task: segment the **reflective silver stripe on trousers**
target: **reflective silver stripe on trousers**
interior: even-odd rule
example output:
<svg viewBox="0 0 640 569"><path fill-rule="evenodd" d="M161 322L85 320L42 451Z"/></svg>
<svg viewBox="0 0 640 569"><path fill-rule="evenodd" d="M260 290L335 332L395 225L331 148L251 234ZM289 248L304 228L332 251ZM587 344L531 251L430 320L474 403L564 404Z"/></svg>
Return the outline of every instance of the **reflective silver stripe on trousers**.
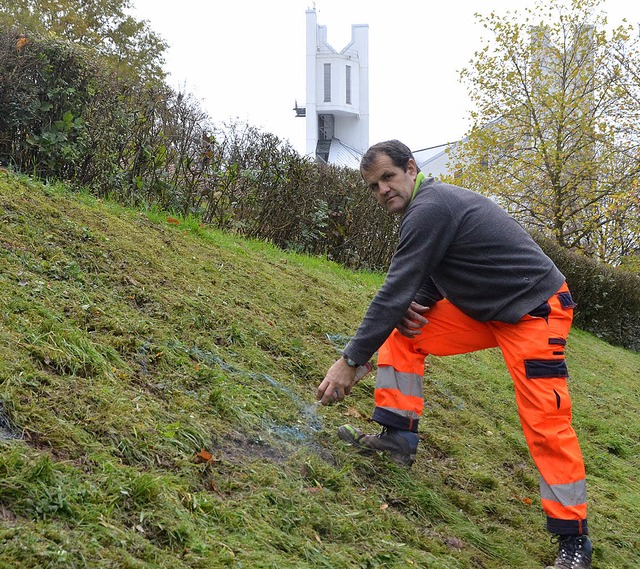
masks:
<svg viewBox="0 0 640 569"><path fill-rule="evenodd" d="M377 370L376 379L376 389L396 389L404 395L423 398L423 377L416 374L405 372L398 372L391 366L379 366Z"/></svg>
<svg viewBox="0 0 640 569"><path fill-rule="evenodd" d="M558 502L564 506L573 506L585 504L587 500L586 484L586 480L584 479L571 483L548 485L541 477L540 482L540 491L542 499Z"/></svg>
<svg viewBox="0 0 640 569"><path fill-rule="evenodd" d="M423 377L416 374L396 371L392 366L378 366L376 376L376 389L394 389L399 391L404 395L413 396L423 398ZM410 419L420 419L419 415L415 412L386 406L378 407Z"/></svg>

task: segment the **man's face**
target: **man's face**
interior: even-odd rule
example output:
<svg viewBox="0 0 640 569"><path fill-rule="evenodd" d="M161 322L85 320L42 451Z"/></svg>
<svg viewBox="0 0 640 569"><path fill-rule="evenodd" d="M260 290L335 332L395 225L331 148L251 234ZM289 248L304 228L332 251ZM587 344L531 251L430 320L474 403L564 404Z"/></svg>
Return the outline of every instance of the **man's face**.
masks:
<svg viewBox="0 0 640 569"><path fill-rule="evenodd" d="M364 180L369 188L373 193L377 202L390 214L400 214L406 209L411 200L417 175L417 166L414 160L409 160L406 171L394 165L390 157L383 153L379 153L370 168L361 172Z"/></svg>

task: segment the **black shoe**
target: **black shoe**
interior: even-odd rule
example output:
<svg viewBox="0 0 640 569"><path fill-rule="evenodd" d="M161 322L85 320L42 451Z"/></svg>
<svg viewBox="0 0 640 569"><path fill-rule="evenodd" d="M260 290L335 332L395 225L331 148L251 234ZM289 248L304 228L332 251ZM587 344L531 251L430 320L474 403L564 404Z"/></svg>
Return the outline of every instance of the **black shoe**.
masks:
<svg viewBox="0 0 640 569"><path fill-rule="evenodd" d="M545 569L590 569L592 558L592 544L587 536L556 536L551 539L559 544L558 555L553 566L549 566Z"/></svg>
<svg viewBox="0 0 640 569"><path fill-rule="evenodd" d="M418 436L415 432L395 429L388 427L383 427L382 432L376 435L368 435L363 433L358 429L350 425L344 425L338 428L338 435L341 439L357 448L361 452L365 454L371 454L375 452L385 452L389 454L392 460L401 465L410 467L415 460L418 443Z"/></svg>

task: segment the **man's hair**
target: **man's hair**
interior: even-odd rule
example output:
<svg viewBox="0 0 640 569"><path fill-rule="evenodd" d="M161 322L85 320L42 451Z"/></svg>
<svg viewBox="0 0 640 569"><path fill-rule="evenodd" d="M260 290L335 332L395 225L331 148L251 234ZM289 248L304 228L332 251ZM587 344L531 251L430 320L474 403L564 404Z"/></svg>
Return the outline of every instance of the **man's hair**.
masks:
<svg viewBox="0 0 640 569"><path fill-rule="evenodd" d="M365 171L370 169L376 160L379 154L386 154L391 159L394 166L401 168L406 171L409 160L415 159L410 149L404 144L398 140L394 139L377 143L372 146L366 151L361 160L360 167L360 172Z"/></svg>

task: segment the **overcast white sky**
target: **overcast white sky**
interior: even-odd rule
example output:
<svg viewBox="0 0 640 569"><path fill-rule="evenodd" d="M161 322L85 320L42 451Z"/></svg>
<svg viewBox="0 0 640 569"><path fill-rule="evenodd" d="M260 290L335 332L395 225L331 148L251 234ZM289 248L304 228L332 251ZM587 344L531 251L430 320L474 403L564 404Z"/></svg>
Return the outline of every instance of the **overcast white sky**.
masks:
<svg viewBox="0 0 640 569"><path fill-rule="evenodd" d="M519 11L533 4L533 0L446 0L442 2L411 0L225 0L182 0L178 2L151 0L131 0L136 18L150 21L151 28L169 43L165 69L170 73L169 83L194 95L216 124L238 119L289 140L300 153L305 151L305 120L296 117L293 109L296 98L301 107L305 105L305 54L306 10L315 6L318 24L326 25L329 44L339 52L351 41L351 24L369 24L370 143L397 137L415 150L456 140L464 135L469 126L468 115L470 104L465 88L459 81L459 71L469 63L482 38L489 38L473 15ZM640 3L627 0L604 0L601 5L611 24L619 25L624 17L637 28L640 17Z"/></svg>

